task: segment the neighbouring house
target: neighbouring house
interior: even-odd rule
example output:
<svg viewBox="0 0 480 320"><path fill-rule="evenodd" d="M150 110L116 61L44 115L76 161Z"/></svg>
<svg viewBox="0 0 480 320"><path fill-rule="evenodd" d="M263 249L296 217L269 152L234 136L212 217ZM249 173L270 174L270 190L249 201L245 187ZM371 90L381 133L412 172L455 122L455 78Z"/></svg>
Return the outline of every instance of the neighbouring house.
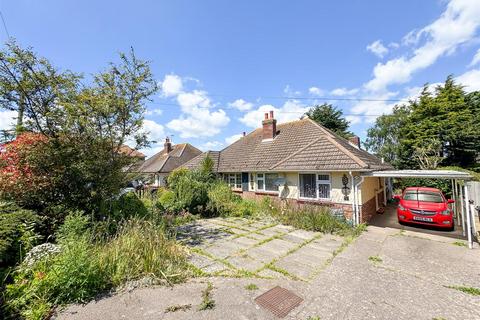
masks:
<svg viewBox="0 0 480 320"><path fill-rule="evenodd" d="M165 141L163 149L142 163L135 171L145 177L148 182L148 186L154 188L164 186L166 182L166 179L171 172L188 161L203 153L199 149L187 143L177 144L173 145L168 137L167 137Z"/></svg>
<svg viewBox="0 0 480 320"><path fill-rule="evenodd" d="M119 149L118 150L119 153L138 159L140 161L144 161L145 159L145 155L141 152L132 148L127 145L121 145Z"/></svg>
<svg viewBox="0 0 480 320"><path fill-rule="evenodd" d="M269 197L294 203L299 205L308 204L326 205L334 208L348 219L353 219L355 223L366 221L381 207L386 204L385 183L384 178L368 177L369 172L393 168L389 164L361 149L359 137L355 137L349 141L335 134L307 117L278 125L272 111L262 120L262 126L232 144L219 152L204 152L182 166L191 169L198 167L202 159L208 155L214 161L214 169L233 189L245 198Z"/></svg>

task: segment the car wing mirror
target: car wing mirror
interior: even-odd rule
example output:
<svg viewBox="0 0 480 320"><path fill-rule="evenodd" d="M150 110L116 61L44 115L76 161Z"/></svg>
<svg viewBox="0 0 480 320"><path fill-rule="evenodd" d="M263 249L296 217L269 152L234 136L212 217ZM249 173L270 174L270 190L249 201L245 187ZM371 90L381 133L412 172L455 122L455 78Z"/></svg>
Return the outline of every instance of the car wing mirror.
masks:
<svg viewBox="0 0 480 320"><path fill-rule="evenodd" d="M448 204L455 203L455 200L451 199L448 199L447 202Z"/></svg>
<svg viewBox="0 0 480 320"><path fill-rule="evenodd" d="M394 194L393 199L397 200L401 200L401 196L399 195L395 195Z"/></svg>

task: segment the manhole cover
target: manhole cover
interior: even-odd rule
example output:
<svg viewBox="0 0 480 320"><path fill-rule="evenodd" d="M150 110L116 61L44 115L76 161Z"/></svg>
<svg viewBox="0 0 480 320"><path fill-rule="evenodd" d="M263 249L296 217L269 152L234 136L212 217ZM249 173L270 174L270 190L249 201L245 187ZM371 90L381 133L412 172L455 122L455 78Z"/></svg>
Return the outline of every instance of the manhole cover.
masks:
<svg viewBox="0 0 480 320"><path fill-rule="evenodd" d="M273 313L276 316L282 318L286 316L292 310L300 304L304 300L292 292L284 288L277 286L272 289L255 298L256 303Z"/></svg>

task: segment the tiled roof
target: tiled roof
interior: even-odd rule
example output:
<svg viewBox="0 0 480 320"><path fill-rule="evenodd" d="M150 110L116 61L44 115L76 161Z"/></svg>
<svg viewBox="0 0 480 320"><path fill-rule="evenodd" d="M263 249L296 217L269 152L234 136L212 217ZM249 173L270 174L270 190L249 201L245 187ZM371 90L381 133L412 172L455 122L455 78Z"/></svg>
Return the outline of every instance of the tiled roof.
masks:
<svg viewBox="0 0 480 320"><path fill-rule="evenodd" d="M145 155L139 151L132 148L127 145L121 145L118 150L118 152L132 157L135 157L143 159L145 158Z"/></svg>
<svg viewBox="0 0 480 320"><path fill-rule="evenodd" d="M206 156L209 156L212 160L214 164L214 171L217 172L218 170L218 165L219 161L220 153L219 151L206 151L208 152L204 152L201 154L192 159L181 166L182 168L193 169L199 168L202 161Z"/></svg>
<svg viewBox="0 0 480 320"><path fill-rule="evenodd" d="M267 171L274 171L343 170L351 170L364 171L392 168L389 164L384 163L376 157L354 146L347 140L339 136L308 118L277 125L277 133L274 139L269 141L262 141L262 128L257 129L219 152L218 172ZM194 167L192 160L189 167Z"/></svg>
<svg viewBox="0 0 480 320"><path fill-rule="evenodd" d="M177 144L172 147L172 152L171 150L168 154L164 148L159 152L148 159L138 168L138 172L147 173L167 173L172 171L186 162L190 160L200 154L201 154L201 151L188 143L183 144Z"/></svg>

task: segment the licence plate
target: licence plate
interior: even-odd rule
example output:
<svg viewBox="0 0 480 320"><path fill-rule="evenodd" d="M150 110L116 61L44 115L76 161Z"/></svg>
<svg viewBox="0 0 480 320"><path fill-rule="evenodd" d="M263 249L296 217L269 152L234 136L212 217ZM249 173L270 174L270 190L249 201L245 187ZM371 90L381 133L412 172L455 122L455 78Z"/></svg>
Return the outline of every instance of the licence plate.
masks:
<svg viewBox="0 0 480 320"><path fill-rule="evenodd" d="M429 222L433 222L433 218L421 217L415 216L414 215L413 220L420 221Z"/></svg>

